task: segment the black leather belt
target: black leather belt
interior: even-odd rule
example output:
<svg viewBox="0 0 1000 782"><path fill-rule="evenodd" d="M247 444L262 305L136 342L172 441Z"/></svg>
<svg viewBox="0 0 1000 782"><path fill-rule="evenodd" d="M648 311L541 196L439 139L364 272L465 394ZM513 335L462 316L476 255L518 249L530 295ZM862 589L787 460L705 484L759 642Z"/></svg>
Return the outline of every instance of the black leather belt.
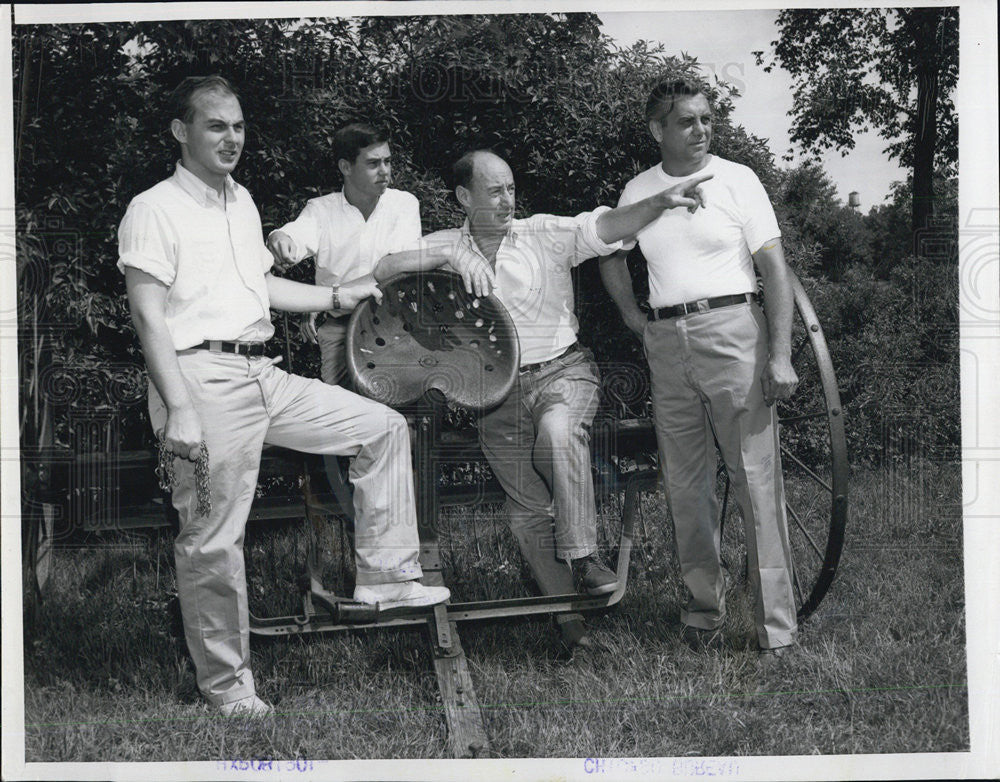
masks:
<svg viewBox="0 0 1000 782"><path fill-rule="evenodd" d="M199 349L217 352L231 353L246 356L252 358L256 358L264 356L265 343L261 342L246 343L242 342L234 342L211 340L207 340L200 344L193 346L192 349Z"/></svg>
<svg viewBox="0 0 1000 782"><path fill-rule="evenodd" d="M579 350L580 348L579 343L575 342L556 357L545 361L523 365L519 369L519 373L524 374L524 373L536 371L545 367L553 362L563 358Z"/></svg>
<svg viewBox="0 0 1000 782"><path fill-rule="evenodd" d="M709 298L661 308L650 311L647 315L648 320L653 321L676 317L692 313L705 312L712 309L749 302L752 298L750 293L722 296Z"/></svg>

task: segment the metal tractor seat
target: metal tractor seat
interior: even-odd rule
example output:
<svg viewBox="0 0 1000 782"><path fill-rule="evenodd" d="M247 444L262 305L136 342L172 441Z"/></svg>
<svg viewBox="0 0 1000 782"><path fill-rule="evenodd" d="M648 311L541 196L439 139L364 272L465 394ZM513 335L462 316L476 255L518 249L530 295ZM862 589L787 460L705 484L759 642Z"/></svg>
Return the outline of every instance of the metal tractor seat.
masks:
<svg viewBox="0 0 1000 782"><path fill-rule="evenodd" d="M383 297L380 305L370 298L358 306L351 317L347 340L347 365L359 393L393 407L406 406L435 391L457 405L476 410L497 406L508 395L518 374L519 348L516 330L506 310L494 296L477 297L466 292L462 277L447 270L399 274L382 285Z"/></svg>

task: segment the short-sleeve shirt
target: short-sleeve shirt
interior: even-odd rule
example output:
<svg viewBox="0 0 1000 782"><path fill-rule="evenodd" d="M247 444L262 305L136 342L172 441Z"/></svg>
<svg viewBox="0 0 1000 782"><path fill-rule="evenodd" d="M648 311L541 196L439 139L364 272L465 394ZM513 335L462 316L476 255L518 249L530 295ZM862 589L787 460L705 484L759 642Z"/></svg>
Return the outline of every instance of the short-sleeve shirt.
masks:
<svg viewBox="0 0 1000 782"><path fill-rule="evenodd" d="M389 188L381 195L368 219L338 191L308 201L297 219L278 228L295 242L295 262L315 255L316 272L315 279L317 285L335 285L370 273L382 256L414 246L421 236L419 202L412 194Z"/></svg>
<svg viewBox="0 0 1000 782"><path fill-rule="evenodd" d="M119 270L130 267L142 270L166 285L165 320L176 350L187 349L206 340L265 341L273 335L265 277L274 260L264 243L260 215L248 191L227 176L222 196L178 163L174 175L133 198L119 227Z"/></svg>
<svg viewBox="0 0 1000 782"><path fill-rule="evenodd" d="M648 265L651 307L658 308L715 296L753 292L756 288L752 257L767 241L780 236L780 230L767 194L754 172L745 166L714 156L697 174L713 174L714 178L701 184L707 205L691 213L681 207L667 210L638 233L636 237ZM638 175L627 183L619 201L619 206L631 204L690 178L669 176L659 164ZM624 244L625 250L635 246L633 242Z"/></svg>
<svg viewBox="0 0 1000 782"><path fill-rule="evenodd" d="M493 292L508 311L518 333L521 365L546 361L558 356L575 342L579 324L574 312L574 297L571 269L586 259L615 252L622 243L607 244L598 237L596 222L599 215L610 207L600 207L595 211L582 213L574 217L540 214L524 219L514 219L498 250L494 267L496 282ZM463 254L482 255L471 233L467 219L462 228L439 231L424 237L424 243L454 246L458 266Z"/></svg>

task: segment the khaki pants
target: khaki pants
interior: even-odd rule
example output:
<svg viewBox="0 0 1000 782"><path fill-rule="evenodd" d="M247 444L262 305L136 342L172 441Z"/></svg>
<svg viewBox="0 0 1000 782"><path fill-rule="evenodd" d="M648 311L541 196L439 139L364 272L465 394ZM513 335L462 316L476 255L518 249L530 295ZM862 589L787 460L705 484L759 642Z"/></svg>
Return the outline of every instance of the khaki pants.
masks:
<svg viewBox="0 0 1000 782"><path fill-rule="evenodd" d="M347 336L349 319L345 317L341 318L327 317L317 331L317 341L320 347L321 361L321 377L324 383L352 388L347 367ZM353 522L354 516L351 489L346 480L338 458L334 455L327 455L323 457L325 471L331 488L345 515Z"/></svg>
<svg viewBox="0 0 1000 782"><path fill-rule="evenodd" d="M596 513L590 454L590 427L598 406L599 378L589 351L577 351L538 370L521 374L509 396L499 407L482 416L479 427L481 445L493 471L507 494L506 505L511 529L543 594L566 594L575 592L571 570L565 559L585 556L596 551Z"/></svg>
<svg viewBox="0 0 1000 782"><path fill-rule="evenodd" d="M339 318L327 317L317 331L317 341L320 347L321 361L321 377L324 382L331 385L347 385L347 367L346 346L349 318Z"/></svg>
<svg viewBox="0 0 1000 782"><path fill-rule="evenodd" d="M208 517L198 517L193 463L178 458L174 462L178 483L171 499L180 516L180 531L175 543L178 590L187 643L195 663L199 688L211 703L221 704L252 695L256 691L249 663L249 624L243 546L245 524L254 498L262 446L268 443L312 453L353 455L351 475L355 488L357 580L359 584L397 582L421 577L408 431L405 419L393 410L335 386L285 373L274 366L274 360L188 349L177 354L180 368L200 420L209 453L212 512ZM150 385L150 413L154 431L163 429L166 409L154 387Z"/></svg>
<svg viewBox="0 0 1000 782"><path fill-rule="evenodd" d="M715 494L716 454L713 438L718 442L745 525L749 577L755 599L755 621L760 648L774 648L792 643L796 630L796 613L791 578L791 565L775 411L764 403L760 379L768 359L767 322L757 304L742 304L649 323L644 331L644 344L651 372L655 425L675 531L681 572L691 597L681 616L682 623L707 630L720 626L725 618L725 581L720 558L719 508Z"/></svg>

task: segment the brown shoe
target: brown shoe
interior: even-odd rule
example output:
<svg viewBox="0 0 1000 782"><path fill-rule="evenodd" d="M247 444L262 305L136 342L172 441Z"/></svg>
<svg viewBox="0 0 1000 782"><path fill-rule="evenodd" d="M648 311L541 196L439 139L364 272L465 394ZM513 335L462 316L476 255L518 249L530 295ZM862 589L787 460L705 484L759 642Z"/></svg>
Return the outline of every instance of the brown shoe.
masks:
<svg viewBox="0 0 1000 782"><path fill-rule="evenodd" d="M758 662L759 666L762 670L767 671L777 668L787 657L793 648L790 644L785 646L772 648L760 648L758 651Z"/></svg>
<svg viewBox="0 0 1000 782"><path fill-rule="evenodd" d="M708 630L685 625L681 633L681 640L691 649L696 652L719 651L725 647L725 641L721 628Z"/></svg>
<svg viewBox="0 0 1000 782"><path fill-rule="evenodd" d="M612 593L617 589L618 583L617 575L603 563L595 552L587 556L572 560L572 568L575 580L580 584L585 592L590 595L602 595Z"/></svg>

